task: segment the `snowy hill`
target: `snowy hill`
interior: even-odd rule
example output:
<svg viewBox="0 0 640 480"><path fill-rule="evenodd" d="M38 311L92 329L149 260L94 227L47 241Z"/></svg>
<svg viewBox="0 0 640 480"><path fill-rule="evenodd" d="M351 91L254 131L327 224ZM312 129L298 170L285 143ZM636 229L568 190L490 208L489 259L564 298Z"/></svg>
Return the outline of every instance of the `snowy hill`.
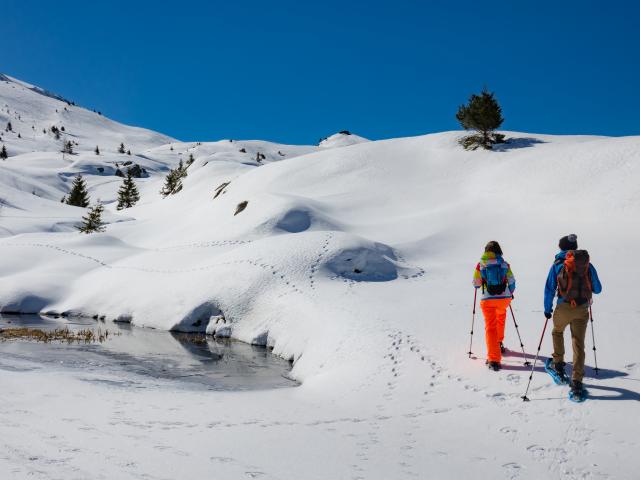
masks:
<svg viewBox="0 0 640 480"><path fill-rule="evenodd" d="M361 143L368 142L369 140L354 134L348 131L342 131L321 140L319 146L323 148L331 148L347 146L353 145Z"/></svg>
<svg viewBox="0 0 640 480"><path fill-rule="evenodd" d="M638 448L634 423L640 367L635 341L640 333L634 290L637 265L628 258L640 239L637 219L640 213L640 137L551 136L504 132L511 141L493 151L466 152L457 144L461 131L371 142L355 135L337 134L314 146L289 146L257 141L180 143L149 131L122 126L95 114L41 95L12 81L0 83L0 99L5 105L0 120L32 135L2 132L12 157L0 164L0 254L0 307L1 311L75 313L164 329L216 333L271 347L276 354L294 360L293 375L304 383L296 392L264 393L269 406L253 411L247 398L218 399L220 412L248 421L255 415L275 423L289 421L308 431L252 430L253 451L285 434L290 438L288 457L298 459L283 473L280 455L251 457L247 451L210 439L229 456L260 464L274 478L460 478L472 472L480 478L632 478L629 462L620 462ZM529 374L516 354L504 358L507 370L497 374L485 371L482 319L476 317L475 360L466 358L472 303L471 273L487 240L499 240L519 282L514 307L528 353L533 354L542 330L542 289L561 235L577 232L581 247L588 249L604 283L604 293L594 301L601 378L585 379L596 399L582 406L567 405L565 394L542 373L535 373L531 397L541 400L524 405L520 399ZM84 236L71 228L85 210L58 203L76 172L88 175L91 196L112 203L121 178L113 176L117 164L130 159L145 168L150 176L139 180L142 203L119 213L109 204L107 232ZM164 199L158 194L167 169L194 155L182 191ZM41 130L57 122L78 140L78 155L63 159L58 144ZM316 421L340 424L335 431L309 427L303 403L312 403ZM304 446L311 444L342 461L317 463ZM120 141L132 148L131 157L114 152ZM512 327L507 325L507 345L517 349ZM104 157L92 153L97 143L105 144ZM227 325L214 323L220 313L227 317ZM550 354L550 337L546 338L542 354Z"/></svg>

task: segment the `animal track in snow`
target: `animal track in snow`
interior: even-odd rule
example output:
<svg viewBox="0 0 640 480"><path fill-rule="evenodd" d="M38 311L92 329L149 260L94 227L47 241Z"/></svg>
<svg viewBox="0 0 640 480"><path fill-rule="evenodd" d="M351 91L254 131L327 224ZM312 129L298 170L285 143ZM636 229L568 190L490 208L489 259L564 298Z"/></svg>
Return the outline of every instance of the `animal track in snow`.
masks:
<svg viewBox="0 0 640 480"><path fill-rule="evenodd" d="M315 278L323 259L328 252L330 243L334 236L333 232L328 232L318 254L317 255L315 260L312 264L310 268L309 281L310 288L315 291Z"/></svg>

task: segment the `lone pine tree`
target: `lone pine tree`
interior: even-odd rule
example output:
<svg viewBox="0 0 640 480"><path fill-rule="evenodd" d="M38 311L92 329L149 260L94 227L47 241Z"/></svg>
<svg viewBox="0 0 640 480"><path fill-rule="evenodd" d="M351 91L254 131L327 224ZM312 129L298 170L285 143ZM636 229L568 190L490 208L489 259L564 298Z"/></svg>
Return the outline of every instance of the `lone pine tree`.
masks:
<svg viewBox="0 0 640 480"><path fill-rule="evenodd" d="M187 172L186 170L181 159L178 166L174 169L170 170L165 179L165 182L160 192L163 197L173 194L178 193L182 188L182 178L187 177Z"/></svg>
<svg viewBox="0 0 640 480"><path fill-rule="evenodd" d="M69 154L73 154L73 145L71 141L70 140L65 142L64 141L63 149L63 153Z"/></svg>
<svg viewBox="0 0 640 480"><path fill-rule="evenodd" d="M103 205L98 200L98 203L88 211L87 215L82 217L82 224L76 227L81 233L85 233L87 234L95 232L103 232L105 229L104 224L102 221L102 213L104 209Z"/></svg>
<svg viewBox="0 0 640 480"><path fill-rule="evenodd" d="M1 151L0 149L0 159L5 160L8 158L8 155L5 144L4 146L3 144Z"/></svg>
<svg viewBox="0 0 640 480"><path fill-rule="evenodd" d="M478 95L472 94L467 104L459 107L456 116L457 119L465 130L475 130L477 133L463 137L459 142L466 150L475 150L479 147L486 149L492 149L492 146L497 143L504 143L504 135L495 133L495 130L501 126L504 120L502 116L501 108L496 99L494 93L490 92L486 88Z"/></svg>
<svg viewBox="0 0 640 480"><path fill-rule="evenodd" d="M125 208L129 208L133 206L138 202L140 198L138 190L130 170L128 170L127 175L122 184L118 192L118 197L117 210L121 210Z"/></svg>
<svg viewBox="0 0 640 480"><path fill-rule="evenodd" d="M123 154L125 154L126 150L124 144L125 143L121 143L119 149L118 148L118 153Z"/></svg>
<svg viewBox="0 0 640 480"><path fill-rule="evenodd" d="M96 155L100 155L99 145L98 147L97 145L94 151Z"/></svg>
<svg viewBox="0 0 640 480"><path fill-rule="evenodd" d="M89 204L89 198L86 187L86 183L79 173L74 180L71 190L67 198L66 203L70 205L86 208Z"/></svg>

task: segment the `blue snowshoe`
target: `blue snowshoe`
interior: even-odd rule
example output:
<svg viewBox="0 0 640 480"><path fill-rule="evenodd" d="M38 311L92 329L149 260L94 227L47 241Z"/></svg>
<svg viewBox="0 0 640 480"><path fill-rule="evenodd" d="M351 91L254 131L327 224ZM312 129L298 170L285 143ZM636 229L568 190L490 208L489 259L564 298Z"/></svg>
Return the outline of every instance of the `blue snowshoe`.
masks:
<svg viewBox="0 0 640 480"><path fill-rule="evenodd" d="M581 382L574 381L569 392L569 399L576 403L581 403L585 401L588 395L588 391L586 390Z"/></svg>
<svg viewBox="0 0 640 480"><path fill-rule="evenodd" d="M548 358L545 362L544 367L545 371L551 376L553 380L556 385L564 385L569 383L567 378L563 370L557 370L554 366L551 358Z"/></svg>

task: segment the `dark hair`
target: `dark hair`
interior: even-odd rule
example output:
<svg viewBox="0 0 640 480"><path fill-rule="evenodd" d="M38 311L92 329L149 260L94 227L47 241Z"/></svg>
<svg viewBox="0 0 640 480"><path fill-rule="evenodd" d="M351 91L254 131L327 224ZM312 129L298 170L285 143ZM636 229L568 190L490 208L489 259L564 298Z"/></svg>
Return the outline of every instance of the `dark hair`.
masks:
<svg viewBox="0 0 640 480"><path fill-rule="evenodd" d="M496 241L489 241L485 247L485 252L491 252L497 255L502 256L503 254L502 250L498 242Z"/></svg>

